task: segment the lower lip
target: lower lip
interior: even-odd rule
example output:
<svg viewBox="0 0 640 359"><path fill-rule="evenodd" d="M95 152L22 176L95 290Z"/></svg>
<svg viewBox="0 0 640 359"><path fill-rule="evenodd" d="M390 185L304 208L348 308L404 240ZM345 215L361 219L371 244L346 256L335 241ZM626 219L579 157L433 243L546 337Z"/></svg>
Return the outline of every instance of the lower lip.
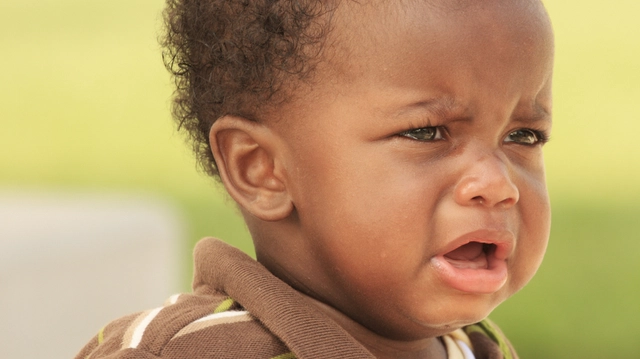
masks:
<svg viewBox="0 0 640 359"><path fill-rule="evenodd" d="M496 292L502 288L506 283L508 274L506 261L492 256L488 259L488 268L478 269L458 268L449 263L442 255L431 258L431 262L436 269L442 281L451 288L467 293L474 294L491 294Z"/></svg>

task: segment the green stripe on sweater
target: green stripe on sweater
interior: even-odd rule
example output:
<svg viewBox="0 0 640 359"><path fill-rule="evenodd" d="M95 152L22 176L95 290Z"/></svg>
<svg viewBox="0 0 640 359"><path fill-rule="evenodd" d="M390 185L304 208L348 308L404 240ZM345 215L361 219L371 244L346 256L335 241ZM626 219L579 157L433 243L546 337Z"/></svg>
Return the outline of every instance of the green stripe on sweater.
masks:
<svg viewBox="0 0 640 359"><path fill-rule="evenodd" d="M104 333L105 327L101 328L98 334L98 344L102 344L104 340Z"/></svg>
<svg viewBox="0 0 640 359"><path fill-rule="evenodd" d="M513 359L511 351L503 335L493 326L489 320L486 319L482 321L464 328L464 331L468 334L475 333L473 332L479 333L488 337L493 341L498 344L499 347L504 356L504 359Z"/></svg>
<svg viewBox="0 0 640 359"><path fill-rule="evenodd" d="M270 358L273 359L296 359L296 355L291 352L283 354Z"/></svg>
<svg viewBox="0 0 640 359"><path fill-rule="evenodd" d="M227 299L223 301L219 306L214 309L214 314L223 312L227 311L233 306L234 302L235 301L231 298L227 298Z"/></svg>

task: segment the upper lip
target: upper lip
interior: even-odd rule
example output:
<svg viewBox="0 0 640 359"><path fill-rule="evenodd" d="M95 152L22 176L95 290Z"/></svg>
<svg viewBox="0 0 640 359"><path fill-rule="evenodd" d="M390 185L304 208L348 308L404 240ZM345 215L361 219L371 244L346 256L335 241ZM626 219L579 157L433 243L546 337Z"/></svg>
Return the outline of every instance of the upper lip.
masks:
<svg viewBox="0 0 640 359"><path fill-rule="evenodd" d="M479 229L463 234L452 241L442 248L438 255L443 256L452 251L468 243L475 242L495 245L495 250L492 255L497 259L502 260L506 260L512 253L515 241L515 235L510 231L502 229Z"/></svg>

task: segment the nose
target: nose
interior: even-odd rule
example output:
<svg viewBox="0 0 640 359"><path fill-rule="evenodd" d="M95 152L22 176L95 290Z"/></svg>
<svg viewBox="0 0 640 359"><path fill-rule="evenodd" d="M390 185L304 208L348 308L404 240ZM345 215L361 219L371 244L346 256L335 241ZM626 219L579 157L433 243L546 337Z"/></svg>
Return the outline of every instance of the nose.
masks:
<svg viewBox="0 0 640 359"><path fill-rule="evenodd" d="M518 188L514 183L507 163L497 155L491 154L475 160L468 166L463 175L456 185L454 195L457 203L464 206L479 205L490 207L509 208L516 204L519 199L519 193Z"/></svg>

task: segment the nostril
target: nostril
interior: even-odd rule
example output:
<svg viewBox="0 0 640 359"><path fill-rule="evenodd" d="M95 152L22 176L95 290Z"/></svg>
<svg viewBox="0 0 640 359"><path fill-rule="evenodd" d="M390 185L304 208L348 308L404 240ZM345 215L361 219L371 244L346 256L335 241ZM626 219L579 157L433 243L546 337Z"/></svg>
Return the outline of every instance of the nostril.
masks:
<svg viewBox="0 0 640 359"><path fill-rule="evenodd" d="M508 198L498 203L503 207L510 207L514 205L517 201L517 199L515 198Z"/></svg>

